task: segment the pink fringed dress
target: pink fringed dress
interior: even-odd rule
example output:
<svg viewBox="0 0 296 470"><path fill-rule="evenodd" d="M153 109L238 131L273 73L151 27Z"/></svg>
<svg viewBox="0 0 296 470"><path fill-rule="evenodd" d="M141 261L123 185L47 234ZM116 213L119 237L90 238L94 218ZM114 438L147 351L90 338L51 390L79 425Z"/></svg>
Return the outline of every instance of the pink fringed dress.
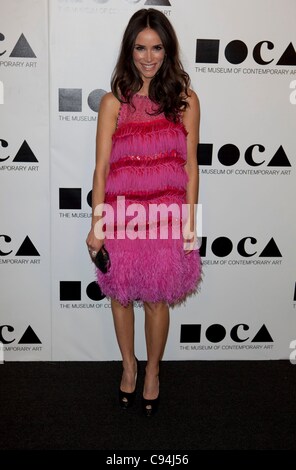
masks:
<svg viewBox="0 0 296 470"><path fill-rule="evenodd" d="M108 273L104 274L97 270L97 280L102 292L108 297L117 299L121 304L127 306L130 301L166 301L170 306L184 301L187 296L196 292L201 277L201 260L197 249L186 255L184 250L181 225L182 221L182 208L186 203L186 188L188 177L184 167L186 160L186 131L183 124L168 121L163 114L151 115L155 110L155 105L148 97L136 94L133 98L133 105L121 104L116 130L113 136L113 143L110 158L110 167L105 190L105 225L106 233L105 246L110 253L111 267ZM165 210L170 206L172 211ZM157 212L156 207L163 209Z"/></svg>

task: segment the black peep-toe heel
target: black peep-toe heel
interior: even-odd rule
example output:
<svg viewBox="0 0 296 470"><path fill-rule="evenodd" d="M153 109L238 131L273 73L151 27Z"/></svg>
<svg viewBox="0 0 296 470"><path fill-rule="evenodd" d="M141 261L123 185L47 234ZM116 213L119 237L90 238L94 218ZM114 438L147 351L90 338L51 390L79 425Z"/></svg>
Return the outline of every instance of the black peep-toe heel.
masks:
<svg viewBox="0 0 296 470"><path fill-rule="evenodd" d="M142 397L142 408L145 415L145 416L150 417L154 415L157 412L159 404L159 394L158 397L155 399L151 400L145 399L146 398Z"/></svg>
<svg viewBox="0 0 296 470"><path fill-rule="evenodd" d="M139 372L139 362L137 358L136 357L137 369L135 379L135 388L133 392L126 392L122 391L119 386L119 404L122 409L127 409L131 407L134 403L136 395L137 384L138 380Z"/></svg>
<svg viewBox="0 0 296 470"><path fill-rule="evenodd" d="M142 409L145 416L150 417L154 415L155 415L158 410L159 405L160 395L158 394L157 398L153 399L145 399L143 395L142 398Z"/></svg>

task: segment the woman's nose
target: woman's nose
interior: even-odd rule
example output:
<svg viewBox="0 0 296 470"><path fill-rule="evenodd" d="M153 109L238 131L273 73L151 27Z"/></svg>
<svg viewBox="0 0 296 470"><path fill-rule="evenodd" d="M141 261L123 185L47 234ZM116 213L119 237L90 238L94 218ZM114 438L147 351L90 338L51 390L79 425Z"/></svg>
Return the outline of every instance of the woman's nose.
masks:
<svg viewBox="0 0 296 470"><path fill-rule="evenodd" d="M147 62L151 62L152 58L152 55L150 50L147 50L146 53L146 58Z"/></svg>

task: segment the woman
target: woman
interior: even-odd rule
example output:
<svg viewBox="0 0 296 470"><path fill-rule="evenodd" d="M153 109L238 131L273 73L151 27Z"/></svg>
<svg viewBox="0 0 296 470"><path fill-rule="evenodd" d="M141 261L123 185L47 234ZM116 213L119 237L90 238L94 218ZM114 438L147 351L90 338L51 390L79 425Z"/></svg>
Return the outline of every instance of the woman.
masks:
<svg viewBox="0 0 296 470"><path fill-rule="evenodd" d="M159 400L159 364L164 352L169 328L169 307L184 301L187 296L196 292L201 273L201 263L196 244L195 209L198 193L198 169L196 156L199 126L199 104L197 96L189 87L189 77L180 63L177 37L171 24L164 14L154 9L141 9L132 16L125 30L118 60L113 75L111 85L112 91L103 97L99 110L96 146L96 165L93 181L93 210L92 227L87 238L87 245L93 259L104 243L110 257L111 267L107 273L97 272L97 279L103 293L110 298L116 334L123 361L123 372L119 390L119 401L122 409L131 406L135 398L138 364L134 351L134 320L133 301L142 301L145 312L145 331L147 354L147 361L142 400L143 410L148 417L157 411ZM100 209L103 205L112 209L105 220ZM101 229L103 218L105 225L106 238ZM157 213L155 207L162 208Z"/></svg>

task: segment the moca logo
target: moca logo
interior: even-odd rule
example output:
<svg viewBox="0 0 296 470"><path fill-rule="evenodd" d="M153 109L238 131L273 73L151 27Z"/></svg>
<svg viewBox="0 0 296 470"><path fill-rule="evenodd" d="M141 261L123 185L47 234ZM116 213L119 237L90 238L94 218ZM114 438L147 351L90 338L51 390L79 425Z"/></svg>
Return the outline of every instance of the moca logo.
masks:
<svg viewBox="0 0 296 470"><path fill-rule="evenodd" d="M211 250L214 255L218 257L225 257L232 253L234 245L232 241L227 237L222 236L217 238L212 242L211 246ZM257 239L253 237L249 236L241 239L236 245L236 250L239 255L245 258L249 258L257 255L258 251L255 249L250 249L250 245L257 245ZM282 255L274 239L275 238L271 238L259 255L258 254L259 258L266 257L272 258L273 257L282 257ZM206 236L201 238L202 241L200 249L200 256L205 257L207 253L207 244L208 240Z"/></svg>
<svg viewBox="0 0 296 470"><path fill-rule="evenodd" d="M252 167L258 167L269 161L265 166L272 167L291 167L291 164L282 145L273 153L266 156L266 149L264 145L260 144L251 144L246 150L242 151L235 145L229 143L220 147L217 153L217 160L223 165L228 167L236 164L240 159L244 159L247 164ZM213 143L199 143L197 154L199 165L212 165L213 157Z"/></svg>
<svg viewBox="0 0 296 470"><path fill-rule="evenodd" d="M13 49L9 55L9 57L16 58L36 58L36 56L34 52L26 38L22 32ZM0 31L0 57L4 55L7 51L5 48L5 50L1 50L1 41L5 41L5 37Z"/></svg>
<svg viewBox="0 0 296 470"><path fill-rule="evenodd" d="M59 112L82 112L83 97L81 88L59 88ZM98 112L99 107L101 99L107 92L102 89L95 89L88 94L86 101L90 109L95 112Z"/></svg>
<svg viewBox="0 0 296 470"><path fill-rule="evenodd" d="M12 161L16 163L37 163L38 161L36 157L28 144L26 140L24 140ZM8 141L5 140L0 138L0 146L4 149L8 149L9 145ZM7 155L3 157L2 157L0 153L0 163L3 162L7 161L10 157L10 155Z"/></svg>
<svg viewBox="0 0 296 470"><path fill-rule="evenodd" d="M11 336L14 336L14 327L10 325L0 325L0 342L4 344L10 344L17 340L16 339L16 338ZM30 325L29 325L17 343L20 344L41 344L40 340Z"/></svg>
<svg viewBox="0 0 296 470"><path fill-rule="evenodd" d="M40 256L40 255L36 248L28 236L26 236L24 240L20 246L15 254L15 256ZM13 251L14 250L3 251L2 245L11 243L12 239L9 235L5 234L0 234L0 239L2 239L2 243L0 245L0 256L4 256L2 257L9 256Z"/></svg>
<svg viewBox="0 0 296 470"><path fill-rule="evenodd" d="M218 343L224 340L228 333L232 341L238 343L242 343L250 340L252 343L265 342L274 342L266 326L263 324L255 334L253 333L251 338L246 332L250 330L249 325L242 323L233 326L227 333L227 329L222 324L214 324L204 329L201 324L189 324L181 325L180 340L181 343L201 343L202 334L210 343Z"/></svg>
<svg viewBox="0 0 296 470"><path fill-rule="evenodd" d="M81 301L81 281L60 281L60 301ZM102 300L106 296L102 293L98 284L93 280L86 288L86 294L91 300L98 301Z"/></svg>
<svg viewBox="0 0 296 470"><path fill-rule="evenodd" d="M90 208L92 207L92 189L88 192L85 199L85 195L82 196L82 188L59 188L59 210L60 208L59 217L61 218L70 219L68 218L91 219L91 212L85 208L83 202L83 207L84 211L82 211L82 201L86 200L87 203Z"/></svg>
<svg viewBox="0 0 296 470"><path fill-rule="evenodd" d="M59 188L59 209L64 210L71 210L75 209L77 210L81 210L82 206L82 189L80 188ZM90 207L92 206L92 191L88 191L90 192L87 195L87 202Z"/></svg>
<svg viewBox="0 0 296 470"><path fill-rule="evenodd" d="M224 50L224 55L227 61L232 64L239 64L245 61L249 54L249 48L242 40L234 40L225 45L221 45L219 39L196 39L196 52L195 63L209 63L218 64L221 51L221 49ZM266 40L265 41L261 41L251 47L252 56L255 62L259 65L268 65L277 60L276 65L285 66L296 66L296 52L291 41L285 50L275 54L271 54L266 51L273 51L275 47L273 42Z"/></svg>

